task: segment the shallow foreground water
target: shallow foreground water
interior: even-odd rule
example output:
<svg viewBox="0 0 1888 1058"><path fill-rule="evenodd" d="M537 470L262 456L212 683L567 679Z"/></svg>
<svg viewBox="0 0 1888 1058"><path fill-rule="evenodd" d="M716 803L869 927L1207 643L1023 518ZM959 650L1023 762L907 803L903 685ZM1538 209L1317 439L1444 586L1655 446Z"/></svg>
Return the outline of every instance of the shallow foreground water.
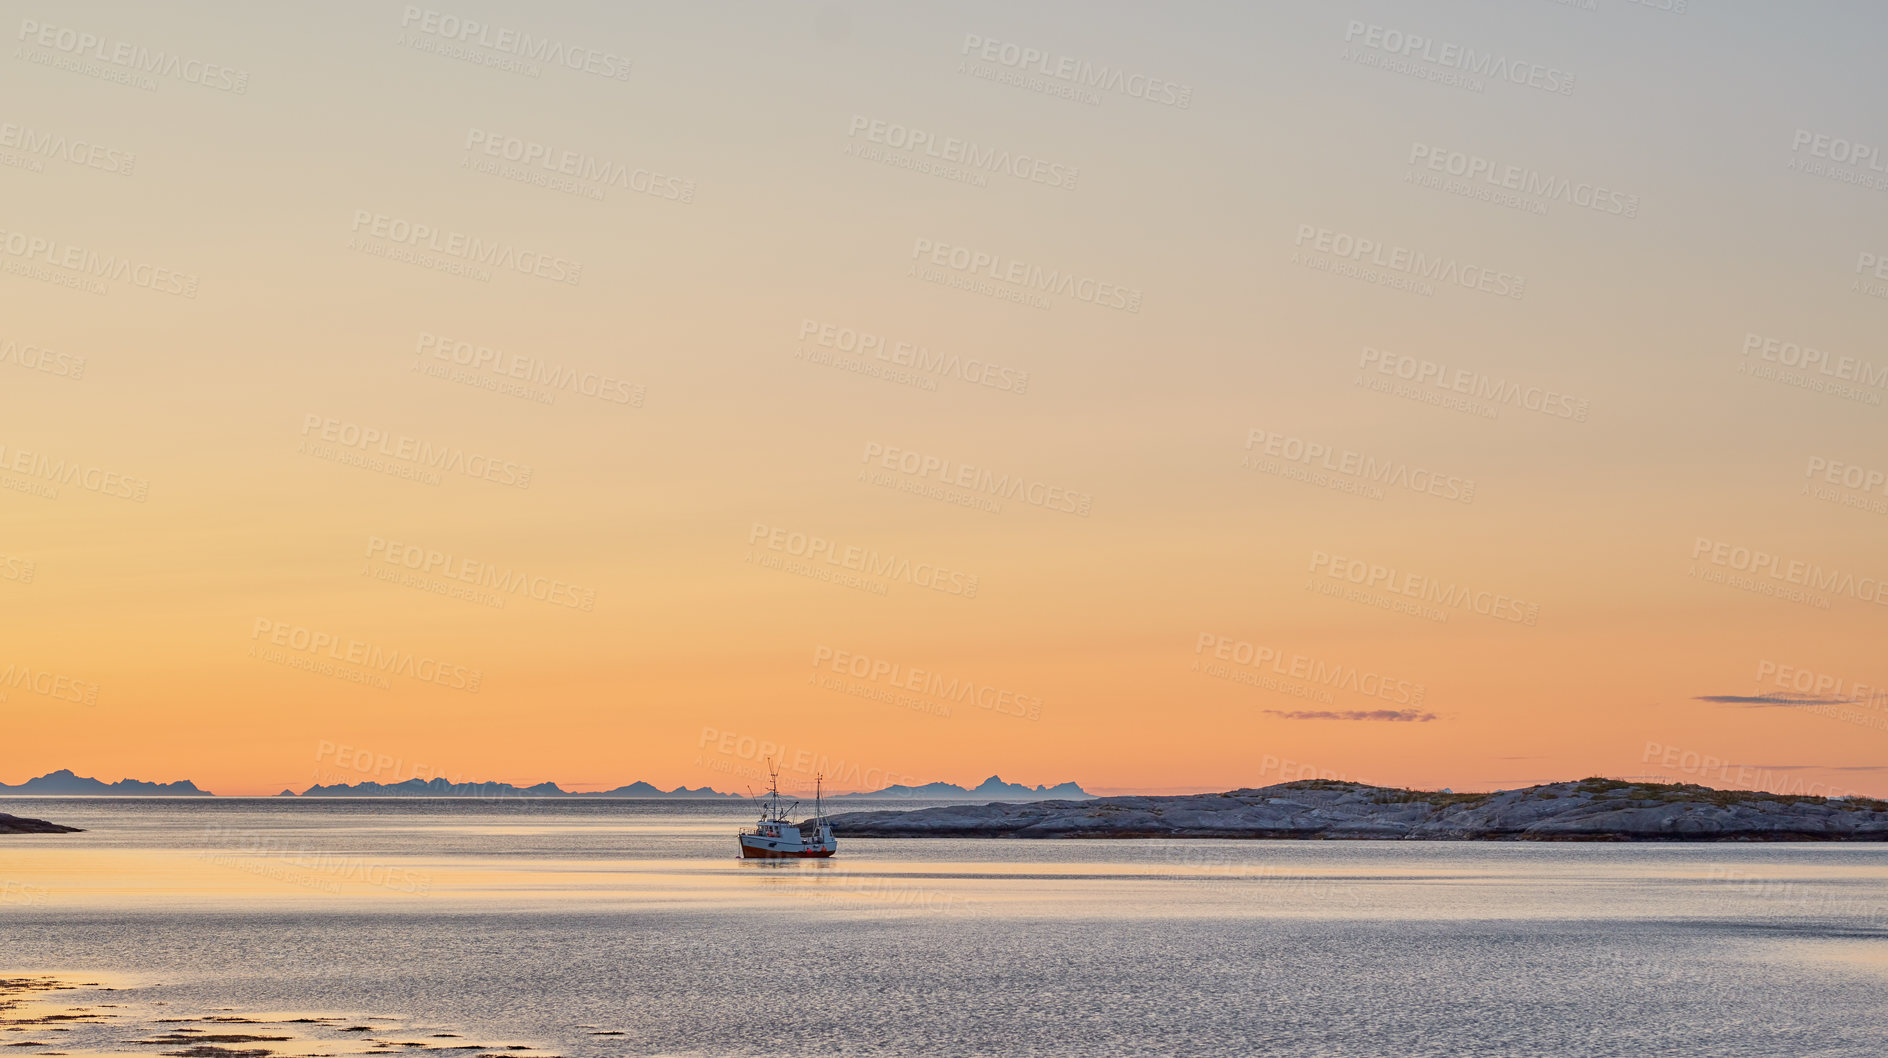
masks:
<svg viewBox="0 0 1888 1058"><path fill-rule="evenodd" d="M751 815L744 805L683 801L396 801L11 799L0 810L88 828L84 834L0 837L0 977L83 986L30 993L36 1019L0 1026L0 1054L188 1054L210 1058L442 1051L447 1055L1113 1055L1880 1055L1888 1052L1888 847L1873 845L1646 845L1382 842L844 840L832 861L738 861L732 833ZM281 1038L189 1045L190 1033Z"/></svg>

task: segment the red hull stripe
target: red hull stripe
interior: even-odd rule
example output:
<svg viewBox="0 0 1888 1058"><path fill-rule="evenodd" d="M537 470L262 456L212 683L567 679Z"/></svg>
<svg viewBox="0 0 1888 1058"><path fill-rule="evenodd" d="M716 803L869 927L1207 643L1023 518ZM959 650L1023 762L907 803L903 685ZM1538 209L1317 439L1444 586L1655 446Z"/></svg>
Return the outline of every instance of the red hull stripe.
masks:
<svg viewBox="0 0 1888 1058"><path fill-rule="evenodd" d="M758 849L743 845L742 850L744 858L821 858L833 856L835 850L809 850L797 852L763 849Z"/></svg>

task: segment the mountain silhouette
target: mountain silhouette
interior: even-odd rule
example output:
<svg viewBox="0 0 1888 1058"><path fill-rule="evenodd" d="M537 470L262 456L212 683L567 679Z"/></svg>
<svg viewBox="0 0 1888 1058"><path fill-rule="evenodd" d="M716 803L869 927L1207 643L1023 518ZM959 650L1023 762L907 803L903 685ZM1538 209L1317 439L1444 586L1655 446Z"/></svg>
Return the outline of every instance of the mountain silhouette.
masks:
<svg viewBox="0 0 1888 1058"><path fill-rule="evenodd" d="M211 792L200 789L188 779L163 784L125 778L109 784L94 778L82 777L67 769L61 769L16 785L0 784L0 794L31 796L214 796Z"/></svg>
<svg viewBox="0 0 1888 1058"><path fill-rule="evenodd" d="M1053 786L1040 785L1035 787L1004 782L999 776L993 775L972 789L945 782L935 782L916 786L896 785L872 792L838 795L832 799L900 798L946 800L1003 800L1024 797L1035 799L1084 799L1093 797L1073 782L1066 782Z"/></svg>

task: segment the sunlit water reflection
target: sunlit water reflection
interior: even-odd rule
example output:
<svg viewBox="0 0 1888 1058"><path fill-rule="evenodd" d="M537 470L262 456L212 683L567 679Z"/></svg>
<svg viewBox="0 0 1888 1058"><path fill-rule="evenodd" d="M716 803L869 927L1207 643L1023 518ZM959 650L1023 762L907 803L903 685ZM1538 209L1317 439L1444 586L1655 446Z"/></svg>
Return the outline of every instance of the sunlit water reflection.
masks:
<svg viewBox="0 0 1888 1058"><path fill-rule="evenodd" d="M679 801L44 800L0 803L0 809L82 826L86 833L0 838L0 972L106 974L148 1009L312 1012L343 1019L372 1016L569 1056L651 1054L1880 1055L1888 1033L1888 848L1880 845L1653 845L1377 842L844 840L832 861L738 861L732 834L749 813L736 804ZM274 1053L327 1053L299 1037Z"/></svg>

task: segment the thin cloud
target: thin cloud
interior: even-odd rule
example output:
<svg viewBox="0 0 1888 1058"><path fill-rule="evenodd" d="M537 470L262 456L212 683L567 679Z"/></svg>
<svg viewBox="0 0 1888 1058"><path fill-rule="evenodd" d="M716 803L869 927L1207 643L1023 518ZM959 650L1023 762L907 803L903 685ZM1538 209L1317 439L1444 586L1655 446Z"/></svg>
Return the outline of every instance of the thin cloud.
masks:
<svg viewBox="0 0 1888 1058"><path fill-rule="evenodd" d="M1419 722L1429 722L1438 719L1436 714L1419 712L1415 710L1364 710L1330 711L1296 710L1286 711L1265 709L1266 714L1290 720L1333 720L1356 721Z"/></svg>
<svg viewBox="0 0 1888 1058"><path fill-rule="evenodd" d="M1745 696L1737 695L1716 695L1696 696L1694 700L1723 704L1754 706L1802 706L1855 704L1855 699L1819 697L1811 694L1784 693Z"/></svg>
<svg viewBox="0 0 1888 1058"><path fill-rule="evenodd" d="M1816 764L1756 764L1751 767L1780 771L1791 770L1858 772L1888 771L1888 765L1845 765L1841 766Z"/></svg>

